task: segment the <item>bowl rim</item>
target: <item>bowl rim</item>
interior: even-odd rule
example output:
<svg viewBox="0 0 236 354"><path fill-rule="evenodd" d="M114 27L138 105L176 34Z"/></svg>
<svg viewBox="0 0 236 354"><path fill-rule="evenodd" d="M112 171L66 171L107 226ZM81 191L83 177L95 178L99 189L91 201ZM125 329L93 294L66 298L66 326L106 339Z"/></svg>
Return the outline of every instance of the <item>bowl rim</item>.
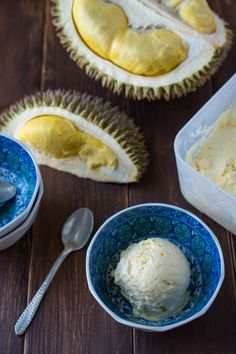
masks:
<svg viewBox="0 0 236 354"><path fill-rule="evenodd" d="M20 240L28 231L33 224L35 219L37 216L44 191L44 188L42 178L41 181L39 188L38 194L36 198L35 202L27 218L15 229L8 234L0 238L0 252L10 247Z"/></svg>
<svg viewBox="0 0 236 354"><path fill-rule="evenodd" d="M31 199L26 209L19 214L18 216L2 227L0 227L0 233L1 237L3 237L12 230L14 229L21 223L25 220L30 212L38 192L40 184L40 180L41 180L39 168L34 157L27 147L19 141L16 139L7 135L0 133L0 138L2 137L7 140L13 141L16 145L18 145L28 154L31 159L32 163L33 163L36 175L36 182L33 194L32 193Z"/></svg>
<svg viewBox="0 0 236 354"><path fill-rule="evenodd" d="M31 221L32 217L34 216L35 212L39 205L42 199L42 197L44 193L44 187L43 182L41 177L40 179L40 184L38 192L31 210L30 211L26 219L22 221L22 223L11 231L0 238L0 245L1 247L1 242L9 240L17 233L23 229L25 229Z"/></svg>
<svg viewBox="0 0 236 354"><path fill-rule="evenodd" d="M199 218L192 213L187 210L173 205L162 203L142 203L144 204L139 204L123 209L109 217L99 228L94 235L90 243L86 253L86 274L88 286L91 293L97 301L108 314L119 323L129 326L129 327L146 330L153 332L163 332L185 324L203 315L207 311L214 301L219 291L225 276L225 270L223 254L220 244L217 238L211 229ZM91 252L96 239L104 227L112 220L118 216L130 210L142 207L165 207L181 211L194 218L206 229L213 240L216 246L219 253L220 260L221 266L220 273L220 277L216 288L212 296L205 306L198 312L186 319L173 324L171 324L164 326L151 326L134 323L130 321L123 319L117 315L105 305L98 295L92 283L89 270L89 264Z"/></svg>

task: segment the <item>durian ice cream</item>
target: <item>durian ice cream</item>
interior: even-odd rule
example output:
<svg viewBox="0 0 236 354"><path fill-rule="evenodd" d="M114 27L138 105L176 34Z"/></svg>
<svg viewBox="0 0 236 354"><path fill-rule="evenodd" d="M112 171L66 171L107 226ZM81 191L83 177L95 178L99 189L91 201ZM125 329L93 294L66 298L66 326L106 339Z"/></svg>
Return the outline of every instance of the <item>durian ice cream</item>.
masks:
<svg viewBox="0 0 236 354"><path fill-rule="evenodd" d="M192 167L218 185L229 193L236 197L236 101L228 110L221 115L212 128L212 131L201 145L199 151L196 152L195 145L190 149L187 156L187 161Z"/></svg>
<svg viewBox="0 0 236 354"><path fill-rule="evenodd" d="M123 295L132 305L134 314L149 320L159 320L164 319L181 311L186 305L189 299L187 289L190 282L190 266L183 252L174 244L166 239L158 238L150 238L130 245L126 250L121 253L120 260L114 272L114 283L119 286Z"/></svg>

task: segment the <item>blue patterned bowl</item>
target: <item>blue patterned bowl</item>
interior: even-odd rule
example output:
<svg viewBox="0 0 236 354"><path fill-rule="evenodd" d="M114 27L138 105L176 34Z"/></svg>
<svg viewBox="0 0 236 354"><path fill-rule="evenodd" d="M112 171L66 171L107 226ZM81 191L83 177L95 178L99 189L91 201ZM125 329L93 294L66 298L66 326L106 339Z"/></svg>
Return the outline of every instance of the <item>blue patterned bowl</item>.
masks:
<svg viewBox="0 0 236 354"><path fill-rule="evenodd" d="M7 203L0 207L0 238L7 234L25 220L30 211L36 197L39 187L40 177L38 167L34 159L30 153L21 143L14 139L0 134L0 178L12 182L17 188L16 197L9 201Z"/></svg>
<svg viewBox="0 0 236 354"><path fill-rule="evenodd" d="M36 198L28 216L27 217L18 227L10 232L6 235L4 237L0 238L0 251L8 248L14 244L22 237L23 237L32 225L37 215L39 210L42 197L43 196L44 188L42 179L41 178L39 189Z"/></svg>
<svg viewBox="0 0 236 354"><path fill-rule="evenodd" d="M165 331L182 325L204 314L213 302L221 286L224 276L224 262L221 248L217 239L210 229L198 218L189 212L180 208L164 204L142 204L125 209L109 218L99 229L93 238L87 251L86 264L86 270L88 285L91 292L100 305L116 320L121 323L129 326L150 331ZM119 288L114 284L111 272L115 269L120 257L120 253L133 243L137 242L150 237L160 237L168 239L175 244L183 251L189 262L191 270L191 278L188 290L189 294L189 302L181 312L164 320L156 321L150 321L134 315L131 306L122 295Z"/></svg>

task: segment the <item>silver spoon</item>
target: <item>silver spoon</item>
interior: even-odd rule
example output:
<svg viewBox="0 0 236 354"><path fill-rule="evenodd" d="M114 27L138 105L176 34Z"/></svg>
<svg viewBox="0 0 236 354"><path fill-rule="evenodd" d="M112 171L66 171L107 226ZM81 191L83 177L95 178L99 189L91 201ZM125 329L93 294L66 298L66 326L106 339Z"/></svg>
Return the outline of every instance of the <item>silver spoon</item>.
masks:
<svg viewBox="0 0 236 354"><path fill-rule="evenodd" d="M53 265L41 287L39 289L18 320L15 326L15 332L17 336L23 334L31 322L47 289L60 265L69 254L73 251L80 250L87 242L89 238L93 228L93 215L90 209L86 208L81 208L74 212L66 221L63 227L61 237L64 245L64 249L57 259Z"/></svg>
<svg viewBox="0 0 236 354"><path fill-rule="evenodd" d="M13 198L16 194L16 186L13 184L9 182L2 180L0 180L0 206L1 206L7 202L9 200Z"/></svg>

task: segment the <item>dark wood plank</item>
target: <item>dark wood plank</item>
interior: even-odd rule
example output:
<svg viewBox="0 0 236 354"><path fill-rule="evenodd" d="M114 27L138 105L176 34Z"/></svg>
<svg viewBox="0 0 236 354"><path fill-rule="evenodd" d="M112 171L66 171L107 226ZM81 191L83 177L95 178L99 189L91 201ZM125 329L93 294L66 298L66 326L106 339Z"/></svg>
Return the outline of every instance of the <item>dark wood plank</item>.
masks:
<svg viewBox="0 0 236 354"><path fill-rule="evenodd" d="M234 321L236 315L235 306L235 285L233 267L232 243L235 245L234 236L230 237L228 232L195 209L184 200L180 193L174 158L173 145L175 136L181 128L205 102L221 84L229 78L236 69L232 53L214 78L213 83L209 82L195 93L185 98L168 103L153 103L146 106L137 111L142 128L145 132L150 146L151 156L151 167L147 176L142 183L135 188L130 187L129 193L131 204L153 201L154 202L164 202L180 206L198 215L216 234L221 244L225 258L226 274L224 284L213 305L205 315L190 324L166 333L152 334L134 330L134 353L139 354L144 352L151 353L197 353L235 353L235 337L236 333ZM218 10L221 3L221 9L225 9L221 2L212 2L212 7ZM233 22L233 6L232 1L227 11ZM142 120L145 115L149 115L148 124ZM222 11L221 15L228 19Z"/></svg>
<svg viewBox="0 0 236 354"><path fill-rule="evenodd" d="M196 214L211 227L217 236L221 244L225 258L226 275L224 284L216 300L211 308L204 317L195 321L190 324L167 333L155 334L149 334L139 331L135 331L135 353L140 354L146 350L147 353L189 353L190 351L194 353L235 353L234 343L235 331L234 321L236 314L235 305L235 291L232 280L233 279L231 249L228 233L208 218L204 216L184 200L180 193L176 172L173 150L173 142L176 134L182 126L193 113L199 105L199 101L203 101L210 96L211 90L207 85L196 93L180 100L177 102L153 104L152 109L150 106L149 119L150 125L143 123L152 153L151 158L151 166L145 179L137 186L129 188L130 204L134 204L146 202L163 202L180 206ZM139 111L141 116L145 112ZM184 111L181 107L185 107Z"/></svg>
<svg viewBox="0 0 236 354"><path fill-rule="evenodd" d="M34 321L25 335L26 341L25 353L40 353L44 352L61 353L92 353L96 348L98 353L103 353L110 343L110 351L112 354L116 340L122 331L122 339L116 344L121 346L118 354L130 343L129 331L125 330L120 326L111 326L112 321L101 309L89 294L85 277L85 257L86 249L72 255L67 259L58 272L42 303ZM62 249L60 238L61 229L64 221L75 209L84 206L90 207L96 216L95 230L109 214L115 212L123 202L120 186L107 185L106 192L92 182L81 180L71 175L58 172L42 167L45 187L45 193L38 219L33 228L33 244L29 296L31 297L43 280L56 257ZM110 202L113 198L113 193L118 194L112 209ZM57 338L57 340L50 341L45 338Z"/></svg>
<svg viewBox="0 0 236 354"><path fill-rule="evenodd" d="M2 0L0 3L0 46L1 50L0 65L0 76L1 80L0 93L0 103L1 109L6 107L24 95L39 88L41 69L41 57L44 1L37 2L25 1L12 1ZM26 304L31 242L31 232L29 231L18 243L7 250L0 252L0 352L5 354L10 353L18 354L23 352L24 343L24 339L15 336L14 331L14 326L16 319Z"/></svg>
<svg viewBox="0 0 236 354"><path fill-rule="evenodd" d="M13 103L23 95L32 93L33 90L39 89L40 81L41 62L42 50L42 35L44 16L44 1L34 2L28 0L10 1L2 0L0 3L0 24L1 62L0 69L1 87L0 106L7 106Z"/></svg>
<svg viewBox="0 0 236 354"><path fill-rule="evenodd" d="M0 258L1 279L0 294L0 329L1 333L0 338L0 352L9 354L14 353L18 354L23 352L24 342L23 338L17 338L14 333L14 326L18 315L26 302L28 281L29 261L31 242L31 232L28 232L17 244L6 250L0 252Z"/></svg>
<svg viewBox="0 0 236 354"><path fill-rule="evenodd" d="M225 19L229 26L233 31L234 35L233 44L227 57L217 74L213 76L212 81L213 90L214 92L218 90L235 72L235 57L236 49L235 32L236 26L235 22L236 4L235 0L227 0L223 1L217 0L212 0L211 2L212 7L215 11L220 17Z"/></svg>
<svg viewBox="0 0 236 354"><path fill-rule="evenodd" d="M67 353L102 353L128 353L132 348L132 330L118 324L105 313L90 294L87 285L85 273L85 257L86 251L85 249L70 256L61 267L46 295L34 320L25 336L25 354L50 353L62 354ZM56 257L62 249L60 238L61 229L64 222L71 212L80 207L87 206L93 210L95 217L95 230L110 215L128 205L128 199L127 186L104 184L78 178L69 174L59 172L45 167L42 171L45 188L45 193L37 222L33 226L33 241L32 258L29 287L29 296L32 296L43 280ZM42 84L42 89L49 88L59 88L74 89L99 94L106 98L110 93L88 78L69 58L67 54L61 46L52 26L49 14L49 0L46 13L47 18L45 27L46 33L44 51L44 62Z"/></svg>
<svg viewBox="0 0 236 354"><path fill-rule="evenodd" d="M213 90L216 91L235 73L236 66L235 62L236 44L235 38L234 38L232 47L229 54L224 63L221 69L219 74L215 75L212 80L213 86ZM225 5L222 1L215 0L215 2L213 5L216 12L222 17L226 19L231 29L232 29L235 35L236 31L235 14L236 12L236 2L232 0L225 1ZM236 244L234 235L230 235L231 243L231 248L232 252L231 252L233 272L233 278L235 295L236 293L236 257L235 259L236 251Z"/></svg>

